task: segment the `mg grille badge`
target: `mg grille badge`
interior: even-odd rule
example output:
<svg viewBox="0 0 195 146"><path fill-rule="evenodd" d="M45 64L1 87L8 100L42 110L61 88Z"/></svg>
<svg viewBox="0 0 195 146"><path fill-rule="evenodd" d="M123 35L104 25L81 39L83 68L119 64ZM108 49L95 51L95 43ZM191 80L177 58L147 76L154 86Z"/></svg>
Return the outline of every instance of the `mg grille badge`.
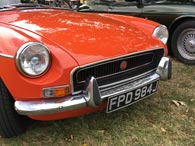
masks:
<svg viewBox="0 0 195 146"><path fill-rule="evenodd" d="M125 70L127 67L127 63L128 65L127 61L122 61L120 64L120 70Z"/></svg>

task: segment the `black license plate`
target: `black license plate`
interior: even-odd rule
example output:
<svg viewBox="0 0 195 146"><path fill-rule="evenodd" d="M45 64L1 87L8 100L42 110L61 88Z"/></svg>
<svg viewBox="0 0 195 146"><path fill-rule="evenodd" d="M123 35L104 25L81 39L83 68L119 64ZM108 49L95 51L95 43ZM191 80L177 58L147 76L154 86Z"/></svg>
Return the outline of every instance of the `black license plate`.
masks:
<svg viewBox="0 0 195 146"><path fill-rule="evenodd" d="M129 92L122 93L118 95L113 97L109 97L108 100L107 104L107 108L106 112L109 113L125 107L137 102L140 100L141 100L152 94L157 91L159 81L158 80L151 83L135 89L128 91Z"/></svg>

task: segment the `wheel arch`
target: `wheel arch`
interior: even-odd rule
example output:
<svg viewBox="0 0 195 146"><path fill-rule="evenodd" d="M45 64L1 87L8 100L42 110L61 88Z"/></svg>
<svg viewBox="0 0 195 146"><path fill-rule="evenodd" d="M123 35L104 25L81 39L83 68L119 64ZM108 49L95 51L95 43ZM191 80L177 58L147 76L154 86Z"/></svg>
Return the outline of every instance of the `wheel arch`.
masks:
<svg viewBox="0 0 195 146"><path fill-rule="evenodd" d="M194 20L195 22L195 16L191 15L184 15L186 16L181 16L177 18L173 21L172 22L168 27L170 37L170 39L177 26L186 21Z"/></svg>
<svg viewBox="0 0 195 146"><path fill-rule="evenodd" d="M30 119L28 117L17 114L17 113L14 108L14 99L13 97L6 86L1 77L0 78L0 108L1 112L0 113L0 133L1 137L8 138L16 136L21 134L26 131L26 129L28 125Z"/></svg>
<svg viewBox="0 0 195 146"><path fill-rule="evenodd" d="M14 101L15 101L15 100L12 95L8 88L7 87L1 76L0 77L0 83L3 84L3 85L7 90L11 96Z"/></svg>
<svg viewBox="0 0 195 146"><path fill-rule="evenodd" d="M168 48L170 48L169 51L172 55L171 41L173 33L177 27L177 26L186 21L194 20L195 22L195 16L191 15L184 15L186 16L182 16L178 17L172 21L172 22L168 27L167 25L169 32L169 37L168 44Z"/></svg>

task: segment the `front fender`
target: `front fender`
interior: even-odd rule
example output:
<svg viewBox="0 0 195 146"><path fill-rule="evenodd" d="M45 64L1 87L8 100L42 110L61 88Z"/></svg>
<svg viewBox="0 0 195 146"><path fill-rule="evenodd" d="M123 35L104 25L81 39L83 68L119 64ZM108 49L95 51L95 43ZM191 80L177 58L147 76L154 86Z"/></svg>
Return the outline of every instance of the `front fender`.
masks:
<svg viewBox="0 0 195 146"><path fill-rule="evenodd" d="M0 73L0 77L3 81L8 89L15 100L27 100L41 98L43 97L42 93L42 89L47 87L64 85L65 84L70 85L70 74L72 69L78 65L76 61L66 52L62 49L56 44L50 41L31 32L27 31L21 31L8 26L2 24L0 27L1 34L0 35L1 42L0 47L0 69L1 67ZM24 77L18 70L16 66L15 58L17 50L25 43L31 41L36 42L40 42L47 46L51 53L51 58L52 62L50 67L47 73L40 77L36 78L32 78Z"/></svg>

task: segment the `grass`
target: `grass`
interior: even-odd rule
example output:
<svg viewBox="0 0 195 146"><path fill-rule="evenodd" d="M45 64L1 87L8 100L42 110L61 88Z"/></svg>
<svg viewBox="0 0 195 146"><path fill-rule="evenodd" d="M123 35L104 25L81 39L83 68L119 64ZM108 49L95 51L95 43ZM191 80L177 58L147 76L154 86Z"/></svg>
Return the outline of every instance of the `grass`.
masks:
<svg viewBox="0 0 195 146"><path fill-rule="evenodd" d="M195 146L195 67L191 66L185 65L173 59L173 73L172 80L160 83L159 90L156 94L138 103L107 115L104 110L91 114L73 118L56 121L42 122L37 121L32 123L28 129L27 132L22 135L15 138L7 139L0 138L0 145L5 146L51 146L124 146Z"/></svg>

